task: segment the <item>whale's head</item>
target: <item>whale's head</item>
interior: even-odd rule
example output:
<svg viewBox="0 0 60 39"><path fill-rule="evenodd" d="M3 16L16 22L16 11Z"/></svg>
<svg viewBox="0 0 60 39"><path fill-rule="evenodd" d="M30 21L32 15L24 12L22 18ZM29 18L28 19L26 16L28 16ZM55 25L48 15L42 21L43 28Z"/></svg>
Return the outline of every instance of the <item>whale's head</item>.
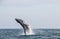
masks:
<svg viewBox="0 0 60 39"><path fill-rule="evenodd" d="M27 24L24 20L17 18L14 19L18 22L16 23L18 23L24 28L28 28L29 24Z"/></svg>
<svg viewBox="0 0 60 39"><path fill-rule="evenodd" d="M15 20L19 23L23 24L23 20L21 19L15 18Z"/></svg>

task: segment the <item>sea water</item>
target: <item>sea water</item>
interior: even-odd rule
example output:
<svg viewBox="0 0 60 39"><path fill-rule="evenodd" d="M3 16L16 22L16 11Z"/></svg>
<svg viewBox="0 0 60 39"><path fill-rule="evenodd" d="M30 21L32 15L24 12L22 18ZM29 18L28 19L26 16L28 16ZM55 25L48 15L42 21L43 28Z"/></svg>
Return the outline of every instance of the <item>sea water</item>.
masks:
<svg viewBox="0 0 60 39"><path fill-rule="evenodd" d="M0 39L60 39L60 29L33 29L34 35L22 35L23 31L23 29L0 29Z"/></svg>

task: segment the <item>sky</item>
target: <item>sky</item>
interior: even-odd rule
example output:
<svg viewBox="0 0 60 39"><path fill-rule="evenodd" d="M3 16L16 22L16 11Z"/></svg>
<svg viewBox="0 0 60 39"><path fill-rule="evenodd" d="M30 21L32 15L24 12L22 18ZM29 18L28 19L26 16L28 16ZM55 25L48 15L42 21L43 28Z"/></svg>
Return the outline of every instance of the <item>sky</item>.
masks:
<svg viewBox="0 0 60 39"><path fill-rule="evenodd" d="M21 29L22 28L21 25L18 24L15 20L15 18L19 18L24 20L28 22L31 26L33 29L38 29L39 27L39 29L43 28L46 29L44 28L49 29L60 29L60 0L0 0L0 29L5 29L9 28L14 29L16 28L19 29L17 28Z"/></svg>

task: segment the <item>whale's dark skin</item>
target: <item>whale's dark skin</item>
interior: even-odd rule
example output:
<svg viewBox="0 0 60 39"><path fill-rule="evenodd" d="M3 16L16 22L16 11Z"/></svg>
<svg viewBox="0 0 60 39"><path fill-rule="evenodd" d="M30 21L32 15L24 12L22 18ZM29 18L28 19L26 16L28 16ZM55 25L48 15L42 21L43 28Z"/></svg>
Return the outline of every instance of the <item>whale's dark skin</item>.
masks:
<svg viewBox="0 0 60 39"><path fill-rule="evenodd" d="M22 19L15 18L15 19L17 22L18 23L23 27L25 35L27 30L28 32L29 30L29 26L28 28L29 25L25 23L24 22Z"/></svg>

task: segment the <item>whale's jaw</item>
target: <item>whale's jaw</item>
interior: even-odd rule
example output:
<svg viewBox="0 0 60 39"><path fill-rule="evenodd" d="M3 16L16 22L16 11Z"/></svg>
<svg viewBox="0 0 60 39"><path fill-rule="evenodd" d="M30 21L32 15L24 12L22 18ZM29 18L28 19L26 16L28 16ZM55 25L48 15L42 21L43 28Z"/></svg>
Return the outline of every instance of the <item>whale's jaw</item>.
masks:
<svg viewBox="0 0 60 39"><path fill-rule="evenodd" d="M29 35L33 33L32 32L31 28L29 24L25 23L25 21L21 19L15 18L15 19L17 22L18 23L23 27L25 35Z"/></svg>

